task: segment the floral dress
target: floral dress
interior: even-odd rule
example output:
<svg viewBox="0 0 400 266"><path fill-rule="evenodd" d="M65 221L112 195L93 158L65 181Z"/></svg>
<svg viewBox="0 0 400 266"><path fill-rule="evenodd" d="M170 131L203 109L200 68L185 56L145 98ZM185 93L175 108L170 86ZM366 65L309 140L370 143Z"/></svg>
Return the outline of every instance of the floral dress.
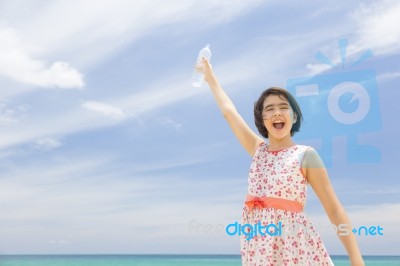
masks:
<svg viewBox="0 0 400 266"><path fill-rule="evenodd" d="M242 234L240 238L242 265L254 266L265 265L271 266L276 265L334 265L316 229L303 211L296 212L270 207L259 207L251 208L245 204L242 213L242 225L248 224L253 225L257 224L265 226L273 224L263 234L253 235L250 239L249 235ZM255 197L268 197L280 200L292 201L304 208L306 201L307 181L302 172L301 165L303 157L309 146L296 145L277 151L269 151L267 143L262 143L257 149L252 162L248 178L248 196ZM246 232L251 232L248 227Z"/></svg>

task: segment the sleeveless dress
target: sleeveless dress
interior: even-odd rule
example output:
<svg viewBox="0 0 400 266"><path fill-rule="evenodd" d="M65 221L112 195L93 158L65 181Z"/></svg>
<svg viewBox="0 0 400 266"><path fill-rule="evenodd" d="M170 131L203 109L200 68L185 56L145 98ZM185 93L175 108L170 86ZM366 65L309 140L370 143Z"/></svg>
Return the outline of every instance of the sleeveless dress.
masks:
<svg viewBox="0 0 400 266"><path fill-rule="evenodd" d="M271 207L257 208L250 208L245 204L242 211L242 225L248 224L253 225L257 224L265 226L273 224L262 234L254 235L249 239L249 235L241 234L240 239L242 265L251 266L269 265L267 266L282 265L334 265L316 229L303 211L295 212ZM294 201L304 208L306 203L307 181L302 172L301 165L303 157L309 146L301 145L296 145L277 151L269 151L267 143L262 143L255 152L248 176L248 195L256 197L270 197ZM251 232L248 227L246 232Z"/></svg>

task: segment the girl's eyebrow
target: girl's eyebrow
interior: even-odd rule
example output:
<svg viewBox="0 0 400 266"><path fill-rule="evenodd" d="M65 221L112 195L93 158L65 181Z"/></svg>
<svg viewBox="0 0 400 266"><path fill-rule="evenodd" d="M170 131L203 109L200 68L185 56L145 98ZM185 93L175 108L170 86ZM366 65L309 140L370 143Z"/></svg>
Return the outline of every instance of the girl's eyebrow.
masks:
<svg viewBox="0 0 400 266"><path fill-rule="evenodd" d="M270 104L265 107L264 106L264 110L268 108L268 107L272 107L277 105L280 106L289 106L289 104L284 102L285 103L274 104Z"/></svg>

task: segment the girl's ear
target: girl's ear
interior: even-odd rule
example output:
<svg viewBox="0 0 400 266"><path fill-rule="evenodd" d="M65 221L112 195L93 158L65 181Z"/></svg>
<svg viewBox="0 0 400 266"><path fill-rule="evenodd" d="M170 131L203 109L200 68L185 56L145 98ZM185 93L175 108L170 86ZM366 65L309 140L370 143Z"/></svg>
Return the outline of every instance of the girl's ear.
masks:
<svg viewBox="0 0 400 266"><path fill-rule="evenodd" d="M297 116L295 112L293 112L293 123L294 125L297 121Z"/></svg>

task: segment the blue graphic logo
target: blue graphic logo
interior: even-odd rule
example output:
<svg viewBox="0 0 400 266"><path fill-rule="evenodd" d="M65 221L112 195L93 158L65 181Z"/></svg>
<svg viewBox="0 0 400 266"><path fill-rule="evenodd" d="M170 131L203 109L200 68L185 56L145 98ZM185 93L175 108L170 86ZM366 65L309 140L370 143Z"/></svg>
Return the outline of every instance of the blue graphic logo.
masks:
<svg viewBox="0 0 400 266"><path fill-rule="evenodd" d="M368 226L370 227L365 226L361 226L357 229L358 228L353 228L352 232L356 235L361 236L359 235L372 236L378 235L383 236L383 226L382 228L379 224L378 226Z"/></svg>
<svg viewBox="0 0 400 266"><path fill-rule="evenodd" d="M229 236L233 236L237 235L240 236L244 235L246 240L250 241L252 239L257 236L264 237L268 236L272 237L279 236L298 236L299 233L310 235L314 235L316 232L313 226L307 226L301 223L294 223L292 222L284 223L280 221L276 224L271 223L263 226L260 221L254 224L241 224L236 221L233 223L229 224L225 227L225 231ZM317 228L319 232L323 231L333 233L340 236L346 236L352 233L356 236L372 236L376 237L383 236L383 230L384 228L379 225L375 226L370 226L364 225L352 228L347 224L330 224L320 225L314 224Z"/></svg>
<svg viewBox="0 0 400 266"><path fill-rule="evenodd" d="M253 225L248 223L243 225L242 225L236 221L235 223L230 224L226 226L226 233L231 236L238 234L240 237L242 234L246 236L246 240L251 240L253 237L258 235L263 236L269 235L270 236L281 236L282 234L282 223L281 221L276 224L270 224L263 226L260 221L257 223ZM230 231L231 228L235 229L233 230L235 231Z"/></svg>
<svg viewBox="0 0 400 266"><path fill-rule="evenodd" d="M331 167L333 150L332 144L334 136L347 136L347 163L378 163L380 159L380 152L376 147L360 144L358 138L359 134L377 131L381 129L381 123L376 75L374 69L356 70L350 70L354 67L372 57L372 50L367 50L354 63L347 67L346 62L346 56L347 40L341 39L339 43L341 63L335 65L319 51L316 55L316 59L325 64L329 65L331 69L325 73L307 77L300 77L287 80L286 89L295 96L301 107L304 117L304 121L299 138L306 139L321 139L321 146L318 150L326 166Z"/></svg>

